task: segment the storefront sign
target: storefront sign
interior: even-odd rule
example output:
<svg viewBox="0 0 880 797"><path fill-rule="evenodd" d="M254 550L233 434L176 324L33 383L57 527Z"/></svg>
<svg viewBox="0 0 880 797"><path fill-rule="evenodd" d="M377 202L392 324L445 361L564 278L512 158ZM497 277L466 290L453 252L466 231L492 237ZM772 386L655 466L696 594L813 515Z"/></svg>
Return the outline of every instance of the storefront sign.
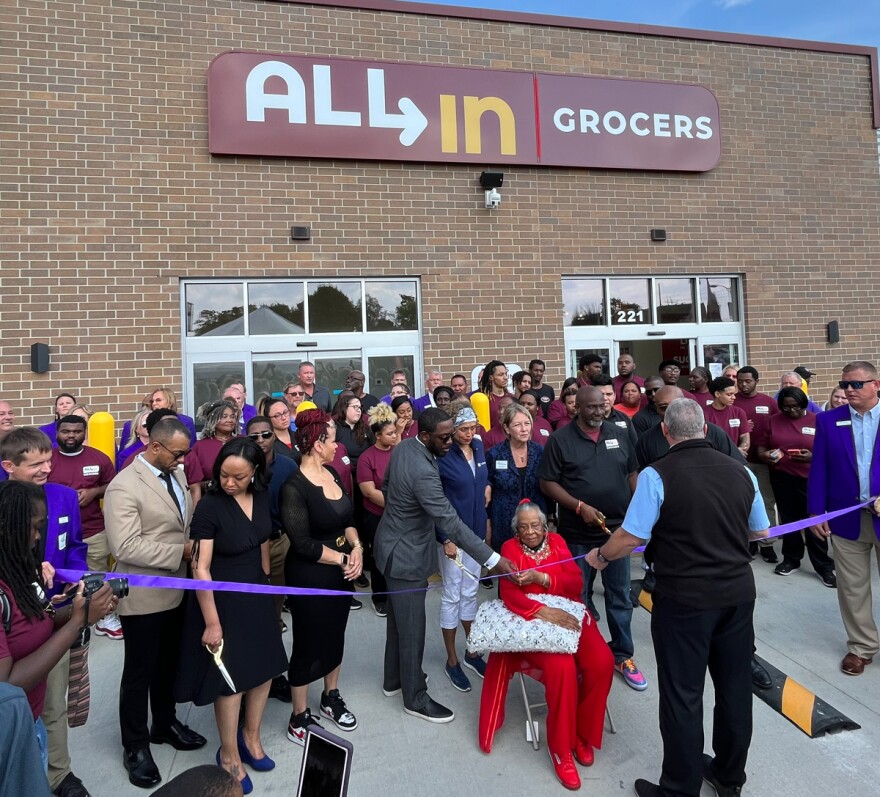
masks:
<svg viewBox="0 0 880 797"><path fill-rule="evenodd" d="M216 57L208 72L209 147L212 154L401 161L531 165L642 170L709 171L719 162L721 150L718 103L713 94L704 87L682 84L391 63L358 60L229 52Z"/></svg>

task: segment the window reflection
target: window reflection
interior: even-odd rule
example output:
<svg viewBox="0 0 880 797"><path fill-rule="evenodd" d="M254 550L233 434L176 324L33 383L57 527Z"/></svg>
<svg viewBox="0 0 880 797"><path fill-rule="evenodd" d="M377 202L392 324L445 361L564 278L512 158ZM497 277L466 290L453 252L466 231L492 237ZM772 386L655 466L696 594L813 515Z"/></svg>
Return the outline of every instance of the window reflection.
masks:
<svg viewBox="0 0 880 797"><path fill-rule="evenodd" d="M226 362L197 363L193 365L194 403L196 410L205 403L221 398L223 393L228 386L235 383L246 384L245 373L245 365L243 361L230 361Z"/></svg>
<svg viewBox="0 0 880 797"><path fill-rule="evenodd" d="M316 383L329 389L334 404L339 394L345 387L345 379L352 370L362 371L362 359L359 353L350 355L334 356L327 356L315 355L313 360L316 372Z"/></svg>
<svg viewBox="0 0 880 797"><path fill-rule="evenodd" d="M384 356L368 357L368 383L365 390L380 398L389 393L391 375L394 371L401 370L405 372L408 386L413 384L414 364L414 359L412 355L396 355L392 356Z"/></svg>
<svg viewBox="0 0 880 797"><path fill-rule="evenodd" d="M703 350L703 362L714 378L721 376L724 368L729 365L734 364L739 365L739 345L731 344L704 345Z"/></svg>
<svg viewBox="0 0 880 797"><path fill-rule="evenodd" d="M280 357L276 359L255 361L252 365L254 393L249 403L257 405L261 397L270 395L281 396L284 388L289 382L298 379L298 369L301 359L293 359Z"/></svg>
<svg viewBox="0 0 880 797"><path fill-rule="evenodd" d="M657 323L690 323L695 321L693 281L689 279L656 279L657 297Z"/></svg>
<svg viewBox="0 0 880 797"><path fill-rule="evenodd" d="M600 279L562 279L562 292L564 311L563 320L564 326L595 326L604 324L604 281Z"/></svg>
<svg viewBox="0 0 880 797"><path fill-rule="evenodd" d="M376 281L366 283L366 311L367 331L412 330L418 329L417 289L415 281Z"/></svg>
<svg viewBox="0 0 880 797"><path fill-rule="evenodd" d="M254 335L301 334L305 333L304 302L304 289L302 283L296 282L268 283L255 282L248 284L248 319L249 333Z"/></svg>
<svg viewBox="0 0 880 797"><path fill-rule="evenodd" d="M244 335L243 300L243 284L239 283L188 283L185 287L185 313L186 333L187 337L208 335L217 336Z"/></svg>
<svg viewBox="0 0 880 797"><path fill-rule="evenodd" d="M699 279L702 322L735 322L740 320L738 301L737 278L717 277Z"/></svg>
<svg viewBox="0 0 880 797"><path fill-rule="evenodd" d="M610 279L609 283L611 318L611 325L651 324L650 280L645 279Z"/></svg>
<svg viewBox="0 0 880 797"><path fill-rule="evenodd" d="M342 283L309 283L309 294L308 328L310 333L341 332L358 332L363 330L362 317L362 296L360 283Z"/></svg>

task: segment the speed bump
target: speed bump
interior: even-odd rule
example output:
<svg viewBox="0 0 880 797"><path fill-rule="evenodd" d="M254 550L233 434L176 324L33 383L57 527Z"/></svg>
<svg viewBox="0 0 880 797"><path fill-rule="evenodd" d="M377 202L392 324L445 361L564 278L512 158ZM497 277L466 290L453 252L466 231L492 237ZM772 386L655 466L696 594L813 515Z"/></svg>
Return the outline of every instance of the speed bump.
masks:
<svg viewBox="0 0 880 797"><path fill-rule="evenodd" d="M755 659L767 670L772 680L772 685L767 690L752 684L753 693L770 707L788 720L811 738L817 738L829 733L835 733L846 730L859 730L861 726L834 708L805 687L788 676L783 672L756 655ZM631 580L631 595L633 604L642 606L651 614L653 607L652 594L643 589L643 579Z"/></svg>

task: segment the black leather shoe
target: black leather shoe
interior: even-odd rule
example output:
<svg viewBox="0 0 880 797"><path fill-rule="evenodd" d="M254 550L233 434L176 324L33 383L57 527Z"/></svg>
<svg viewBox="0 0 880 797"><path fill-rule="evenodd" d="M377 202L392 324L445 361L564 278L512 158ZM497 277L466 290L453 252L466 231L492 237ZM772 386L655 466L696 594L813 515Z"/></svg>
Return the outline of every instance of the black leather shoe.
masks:
<svg viewBox="0 0 880 797"><path fill-rule="evenodd" d="M753 657L751 661L751 678L754 685L762 689L767 689L771 688L773 684L772 679L768 671Z"/></svg>
<svg viewBox="0 0 880 797"><path fill-rule="evenodd" d="M725 786L719 782L712 771L711 766L715 758L704 753L703 756L703 780L715 790L717 797L737 797L742 794L742 788L738 786L732 787Z"/></svg>
<svg viewBox="0 0 880 797"><path fill-rule="evenodd" d="M90 794L81 781L75 774L69 772L53 793L57 797L90 797Z"/></svg>
<svg viewBox="0 0 880 797"><path fill-rule="evenodd" d="M176 719L168 729L161 731L155 728L151 728L151 742L155 744L168 743L178 751L189 751L201 748L206 745L206 739Z"/></svg>
<svg viewBox="0 0 880 797"><path fill-rule="evenodd" d="M129 780L132 785L142 788L150 788L158 784L162 779L158 769L153 759L149 747L135 750L124 750L123 763L129 775Z"/></svg>
<svg viewBox="0 0 880 797"><path fill-rule="evenodd" d="M416 710L414 709L404 708L405 713L420 718L429 722L439 724L451 722L454 718L453 711L438 703L429 697L427 703L424 708Z"/></svg>
<svg viewBox="0 0 880 797"><path fill-rule="evenodd" d="M269 694L269 698L275 699L288 704L292 702L290 686L286 676L282 675L272 679Z"/></svg>

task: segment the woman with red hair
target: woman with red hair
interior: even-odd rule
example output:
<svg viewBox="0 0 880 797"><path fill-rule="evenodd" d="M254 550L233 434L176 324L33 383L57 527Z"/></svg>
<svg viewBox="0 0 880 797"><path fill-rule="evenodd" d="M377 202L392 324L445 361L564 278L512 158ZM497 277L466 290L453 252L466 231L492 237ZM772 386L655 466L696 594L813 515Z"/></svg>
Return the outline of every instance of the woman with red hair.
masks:
<svg viewBox="0 0 880 797"><path fill-rule="evenodd" d="M341 596L299 595L289 597L293 642L288 675L293 703L287 738L303 746L308 725L318 725L308 706L308 688L310 683L323 678L324 687L320 700L320 711L342 730L351 731L357 727L357 720L347 707L339 692L338 685L353 583L361 575L363 549L353 522L352 502L344 490L338 473L330 466L336 451L336 426L330 416L320 409L306 409L297 414L296 443L302 455L300 467L280 489L281 522L291 544L285 563L285 582L292 587L341 591Z"/></svg>

